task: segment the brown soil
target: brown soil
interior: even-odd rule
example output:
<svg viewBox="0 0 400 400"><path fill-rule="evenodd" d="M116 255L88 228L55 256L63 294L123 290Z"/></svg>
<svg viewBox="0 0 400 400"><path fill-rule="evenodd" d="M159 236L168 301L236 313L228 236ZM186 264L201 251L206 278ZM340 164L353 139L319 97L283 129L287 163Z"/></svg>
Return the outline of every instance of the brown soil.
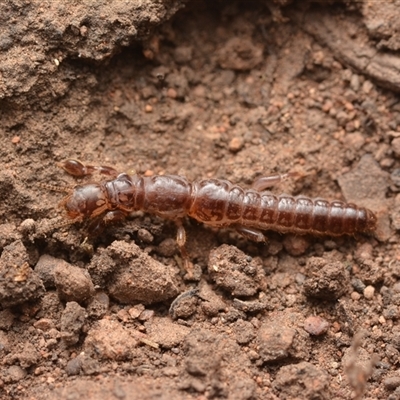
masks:
<svg viewBox="0 0 400 400"><path fill-rule="evenodd" d="M327 2L323 5L301 1L203 2L162 1L122 2L72 2L14 1L0 3L0 284L0 398L5 399L347 399L351 398L400 399L399 357L400 353L400 253L399 249L400 209L400 116L399 9L395 2ZM377 232L369 236L330 238L267 233L269 244L254 244L228 229L213 230L186 219L187 250L194 265L195 279L186 280L175 242L175 223L139 212L96 237L87 237L85 224L62 225L67 221L58 205L64 194L49 189L71 187L78 182L58 168L58 163L73 157L89 164L113 166L120 171L136 170L139 174L180 174L190 179L223 178L247 188L258 176L295 171L301 176L279 184L273 191L344 200L372 209L379 218ZM93 180L105 179L95 174Z"/></svg>

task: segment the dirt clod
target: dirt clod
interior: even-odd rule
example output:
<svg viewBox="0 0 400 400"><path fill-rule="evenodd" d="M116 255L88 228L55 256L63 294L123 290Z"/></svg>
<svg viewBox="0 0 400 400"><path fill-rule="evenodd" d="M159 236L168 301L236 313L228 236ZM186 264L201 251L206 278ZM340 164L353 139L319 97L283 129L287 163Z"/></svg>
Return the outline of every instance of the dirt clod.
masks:
<svg viewBox="0 0 400 400"><path fill-rule="evenodd" d="M310 350L310 343L308 343L306 335L297 325L300 321L298 319L298 315L292 314L288 312L278 316L273 314L265 321L261 325L258 331L257 340L260 356L263 362L274 362L283 360L292 357L299 359L307 358Z"/></svg>
<svg viewBox="0 0 400 400"><path fill-rule="evenodd" d="M48 289L55 288L55 276L54 272L57 265L60 265L60 268L64 268L68 269L68 264L63 260L58 259L47 254L43 254L39 259L35 267L35 271L43 282L44 286Z"/></svg>
<svg viewBox="0 0 400 400"><path fill-rule="evenodd" d="M279 392L281 396L285 398L308 399L314 399L327 400L331 398L331 395L328 382L329 382L328 375L325 371L308 362L302 362L294 365L283 366L278 372L274 386Z"/></svg>
<svg viewBox="0 0 400 400"><path fill-rule="evenodd" d="M153 341L161 346L161 347L170 349L170 348L178 346L190 332L190 329L186 327L162 318L153 318L151 321L145 324L149 338Z"/></svg>
<svg viewBox="0 0 400 400"><path fill-rule="evenodd" d="M107 284L110 295L122 303L128 303L141 302L145 304L157 303L172 298L178 294L178 286L174 271L165 266L149 256L133 243L129 244L121 241L115 241L106 249L102 255L102 259L93 259L91 265L91 270L95 272L100 269L113 272ZM108 267L105 265L104 260L111 260L112 266Z"/></svg>
<svg viewBox="0 0 400 400"><path fill-rule="evenodd" d="M128 360L133 358L133 350L138 344L136 339L132 337L129 331L123 327L119 322L104 319L97 322L89 331L84 343L85 352L99 359L122 360Z"/></svg>
<svg viewBox="0 0 400 400"><path fill-rule="evenodd" d="M68 302L74 301L78 303L83 303L94 297L94 286L89 274L86 270L72 265L68 263L62 262L63 263L58 263L54 269L54 279L58 294L61 299Z"/></svg>
<svg viewBox="0 0 400 400"><path fill-rule="evenodd" d="M260 260L252 258L233 246L223 245L211 251L209 259L208 268L211 277L215 281L216 285L228 291L234 296L252 296L265 285L265 277Z"/></svg>
<svg viewBox="0 0 400 400"><path fill-rule="evenodd" d="M103 317L107 312L109 307L110 301L109 297L106 293L102 292L97 292L91 300L88 305L86 310L89 316L93 318L99 319Z"/></svg>
<svg viewBox="0 0 400 400"><path fill-rule="evenodd" d="M79 334L82 328L85 321L86 314L85 309L80 306L77 302L71 301L72 302L67 302L66 306L61 316L61 337L68 345L72 345L76 344L79 340Z"/></svg>
<svg viewBox="0 0 400 400"><path fill-rule="evenodd" d="M336 300L349 290L350 284L349 274L343 263L338 261L334 262L326 262L323 258L315 257L311 257L307 263L307 267L312 275L304 282L304 292L306 296L329 300Z"/></svg>
<svg viewBox="0 0 400 400"><path fill-rule="evenodd" d="M5 308L21 304L27 301L33 301L38 299L44 295L44 287L42 282L38 275L33 271L29 265L29 256L27 251L22 242L19 240L12 243L4 248L0 258L0 304Z"/></svg>
<svg viewBox="0 0 400 400"><path fill-rule="evenodd" d="M26 377L27 373L27 371L19 366L17 365L13 365L6 369L4 378L5 382L17 382L22 380Z"/></svg>

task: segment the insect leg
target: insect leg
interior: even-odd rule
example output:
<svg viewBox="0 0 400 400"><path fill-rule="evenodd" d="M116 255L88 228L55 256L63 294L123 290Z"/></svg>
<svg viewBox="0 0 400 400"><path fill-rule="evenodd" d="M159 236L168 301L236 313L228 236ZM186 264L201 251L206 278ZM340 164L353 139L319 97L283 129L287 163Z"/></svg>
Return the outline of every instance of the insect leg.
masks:
<svg viewBox="0 0 400 400"><path fill-rule="evenodd" d="M184 268L187 272L187 277L190 281L194 276L193 266L190 260L185 246L186 240L186 232L184 228L181 220L177 220L176 222L177 228L177 234L176 241L178 245L181 255L184 267Z"/></svg>
<svg viewBox="0 0 400 400"><path fill-rule="evenodd" d="M267 240L264 234L259 230L255 228L243 226L244 225L234 225L235 230L247 239L251 240L258 243L265 243L268 241Z"/></svg>
<svg viewBox="0 0 400 400"><path fill-rule="evenodd" d="M106 227L112 224L125 220L126 214L119 210L114 210L108 212L104 215L97 217L89 224L88 229L91 235L98 236L102 233Z"/></svg>
<svg viewBox="0 0 400 400"><path fill-rule="evenodd" d="M81 161L73 159L69 159L58 165L62 168L68 173L73 176L80 177L93 174L96 171L104 175L115 177L118 175L118 171L111 167L107 166L98 166L84 165Z"/></svg>
<svg viewBox="0 0 400 400"><path fill-rule="evenodd" d="M257 191L262 191L288 179L299 176L299 172L288 172L290 173L272 175L268 176L265 176L258 178L253 182L252 187L254 189Z"/></svg>

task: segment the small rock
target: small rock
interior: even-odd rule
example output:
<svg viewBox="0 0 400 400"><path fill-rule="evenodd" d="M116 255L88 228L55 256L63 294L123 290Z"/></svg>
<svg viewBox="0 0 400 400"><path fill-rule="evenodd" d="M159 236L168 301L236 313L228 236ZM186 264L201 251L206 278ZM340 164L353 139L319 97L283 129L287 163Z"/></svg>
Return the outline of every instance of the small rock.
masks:
<svg viewBox="0 0 400 400"><path fill-rule="evenodd" d="M145 309L145 307L143 304L139 304L130 308L128 311L129 314L132 319L137 319Z"/></svg>
<svg viewBox="0 0 400 400"><path fill-rule="evenodd" d="M166 238L168 239L165 239L157 246L156 251L158 254L164 257L171 257L176 254L177 246L176 240L171 238Z"/></svg>
<svg viewBox="0 0 400 400"><path fill-rule="evenodd" d="M361 296L358 292L352 292L351 295L351 299L355 301L356 301L360 300Z"/></svg>
<svg viewBox="0 0 400 400"><path fill-rule="evenodd" d="M67 303L64 311L61 316L61 336L68 345L72 345L76 344L79 340L79 334L82 328L85 321L86 314L85 309L81 307L78 303L73 301Z"/></svg>
<svg viewBox="0 0 400 400"><path fill-rule="evenodd" d="M91 300L86 309L89 317L92 317L96 319L100 319L107 313L109 306L110 301L109 297L106 293L102 292L97 292Z"/></svg>
<svg viewBox="0 0 400 400"><path fill-rule="evenodd" d="M365 143L365 139L363 135L358 132L354 132L356 133L351 133L346 135L344 138L344 143L343 143L346 148L353 150L360 150Z"/></svg>
<svg viewBox="0 0 400 400"><path fill-rule="evenodd" d="M203 300L200 305L201 311L211 318L217 316L219 311L226 310L227 305L220 296L216 294L215 290L204 280L200 282L199 287L199 292L198 296Z"/></svg>
<svg viewBox="0 0 400 400"><path fill-rule="evenodd" d="M362 85L362 89L364 93L369 94L374 87L374 85L371 81L367 80L365 80Z"/></svg>
<svg viewBox="0 0 400 400"><path fill-rule="evenodd" d="M351 284L354 289L359 293L363 293L364 290L366 286L362 280L358 278L355 278L351 280Z"/></svg>
<svg viewBox="0 0 400 400"><path fill-rule="evenodd" d="M65 369L68 376L78 375L80 373L82 365L82 360L80 356L76 357L71 360L69 360L67 364Z"/></svg>
<svg viewBox="0 0 400 400"><path fill-rule="evenodd" d="M54 321L52 319L44 318L39 319L41 320L36 321L33 325L36 329L40 329L41 331L45 332L55 327Z"/></svg>
<svg viewBox="0 0 400 400"><path fill-rule="evenodd" d="M329 326L329 322L325 319L321 317L317 316L311 316L306 319L304 323L304 327L305 331L314 336L319 336L325 334L328 330Z"/></svg>
<svg viewBox="0 0 400 400"><path fill-rule="evenodd" d="M152 243L154 239L154 236L147 230L142 228L138 230L138 239L142 242L148 244Z"/></svg>
<svg viewBox="0 0 400 400"><path fill-rule="evenodd" d="M376 289L372 286L370 285L365 288L363 293L365 298L369 300L372 300L374 296L375 290Z"/></svg>
<svg viewBox="0 0 400 400"><path fill-rule="evenodd" d="M253 325L249 322L242 319L238 319L233 325L233 331L234 331L237 343L242 345L246 345L253 340L256 336L255 330Z"/></svg>
<svg viewBox="0 0 400 400"><path fill-rule="evenodd" d="M55 281L54 272L56 267L58 266L61 268L67 268L68 270L69 265L66 261L51 256L44 253L39 259L35 267L35 271L43 282L46 288L49 289L55 288Z"/></svg>
<svg viewBox="0 0 400 400"><path fill-rule="evenodd" d="M232 153L236 153L242 149L244 145L244 141L243 138L237 137L233 137L235 138L232 138L229 144L228 148Z"/></svg>
<svg viewBox="0 0 400 400"><path fill-rule="evenodd" d="M56 266L54 270L55 283L59 297L63 300L68 302L75 301L81 303L85 302L94 296L94 286L91 280L89 273L85 270L65 262Z"/></svg>
<svg viewBox="0 0 400 400"><path fill-rule="evenodd" d="M146 321L151 320L154 316L155 313L154 310L146 309L144 309L140 314L138 318L141 321Z"/></svg>
<svg viewBox="0 0 400 400"><path fill-rule="evenodd" d="M387 320L397 320L399 317L399 310L397 306L393 305L391 306L389 306L383 310L383 317Z"/></svg>

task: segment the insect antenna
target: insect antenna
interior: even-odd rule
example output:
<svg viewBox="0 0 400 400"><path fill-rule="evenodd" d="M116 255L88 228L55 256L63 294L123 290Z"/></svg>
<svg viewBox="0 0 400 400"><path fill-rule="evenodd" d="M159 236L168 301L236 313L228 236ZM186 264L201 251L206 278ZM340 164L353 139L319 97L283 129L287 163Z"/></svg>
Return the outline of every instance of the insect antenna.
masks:
<svg viewBox="0 0 400 400"><path fill-rule="evenodd" d="M55 185L44 183L38 183L38 186L48 190L53 191L64 193L69 193L72 189L73 191L74 186L70 185L62 186Z"/></svg>

